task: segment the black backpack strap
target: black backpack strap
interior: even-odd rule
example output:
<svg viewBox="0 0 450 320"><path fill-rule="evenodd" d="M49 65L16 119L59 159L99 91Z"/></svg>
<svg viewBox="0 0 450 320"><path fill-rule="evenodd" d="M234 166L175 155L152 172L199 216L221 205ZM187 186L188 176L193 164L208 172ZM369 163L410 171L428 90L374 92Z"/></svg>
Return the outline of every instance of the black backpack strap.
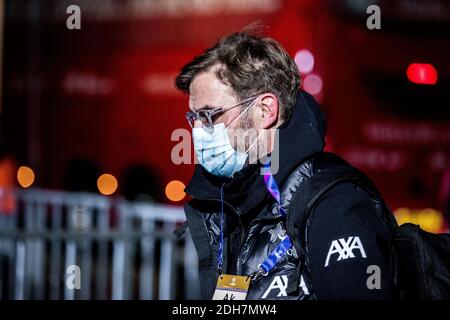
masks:
<svg viewBox="0 0 450 320"><path fill-rule="evenodd" d="M293 241L296 251L302 253L305 258L305 263L309 272L308 249L308 233L314 207L318 204L321 198L329 191L338 184L346 182L357 184L359 183L360 177L350 172L346 173L329 173L323 172L315 175L305 180L297 190L292 199L291 204L287 209L287 221L286 225L287 231Z"/></svg>
<svg viewBox="0 0 450 320"><path fill-rule="evenodd" d="M282 203L287 213L286 229L293 242L295 248L305 260L306 267L309 272L308 249L308 232L312 216L313 210L323 196L329 191L337 185L343 183L351 183L359 186L368 193L373 198L381 199L378 191L365 174L356 169L334 154L321 152L314 155L292 172L282 187L281 194ZM380 208L377 212L386 224L391 225L395 223L388 214L386 208ZM384 206L384 204L381 200L379 205ZM305 173L305 166L309 172Z"/></svg>

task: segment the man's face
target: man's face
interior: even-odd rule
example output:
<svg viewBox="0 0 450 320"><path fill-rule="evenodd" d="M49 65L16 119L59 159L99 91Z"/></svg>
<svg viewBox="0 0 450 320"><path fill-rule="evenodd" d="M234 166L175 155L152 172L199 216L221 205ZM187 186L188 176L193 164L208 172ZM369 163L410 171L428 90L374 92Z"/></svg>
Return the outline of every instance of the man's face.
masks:
<svg viewBox="0 0 450 320"><path fill-rule="evenodd" d="M190 86L189 107L192 110L197 112L203 109L216 109L220 107L229 107L240 102L232 95L231 88L222 83L214 74L213 70L210 71L204 72L197 75L192 82ZM257 104L256 103L244 113L235 121L234 121L241 113L243 106L239 106L231 109L219 115L214 118L214 124L224 123L225 127L229 127L228 135L234 147L240 149L235 142L238 133L235 129L249 129L254 128L254 115ZM202 127L202 121L196 120L194 126L197 127Z"/></svg>

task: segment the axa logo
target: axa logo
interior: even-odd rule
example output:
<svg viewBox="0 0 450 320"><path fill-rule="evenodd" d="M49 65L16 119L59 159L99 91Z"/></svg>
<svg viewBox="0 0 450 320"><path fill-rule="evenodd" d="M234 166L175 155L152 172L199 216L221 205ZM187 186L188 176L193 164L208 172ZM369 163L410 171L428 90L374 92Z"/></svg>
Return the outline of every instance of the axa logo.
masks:
<svg viewBox="0 0 450 320"><path fill-rule="evenodd" d="M261 297L261 299L265 299L269 296L273 289L274 290L275 290L276 297L284 297L288 296L287 291L289 280L288 275L278 275L273 278L273 279L271 283L264 293ZM300 281L299 286L302 290L305 295L310 295L309 290L303 277L303 275L300 276Z"/></svg>
<svg viewBox="0 0 450 320"><path fill-rule="evenodd" d="M286 290L288 286L288 276L286 275L282 275L280 276L275 276L272 282L264 293L261 299L266 299L269 294L272 290L278 290L277 298L278 297L288 296Z"/></svg>
<svg viewBox="0 0 450 320"><path fill-rule="evenodd" d="M326 259L324 267L328 266L331 257L335 258L336 253L338 255L336 261L344 260L350 258L355 258L355 252L359 251L362 258L367 258L364 248L359 237L357 236L351 236L346 239L342 238L335 240L333 240L329 249Z"/></svg>

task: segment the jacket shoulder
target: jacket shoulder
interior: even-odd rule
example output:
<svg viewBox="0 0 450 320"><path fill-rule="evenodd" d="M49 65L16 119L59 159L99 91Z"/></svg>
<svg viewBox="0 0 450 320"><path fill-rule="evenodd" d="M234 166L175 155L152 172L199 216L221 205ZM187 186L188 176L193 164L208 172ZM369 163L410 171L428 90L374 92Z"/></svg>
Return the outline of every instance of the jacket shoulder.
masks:
<svg viewBox="0 0 450 320"><path fill-rule="evenodd" d="M367 177L360 171L353 167L340 157L332 153L324 152L319 152L311 156L298 165L285 180L280 191L282 205L286 208L290 207L292 201L296 194L301 191L303 199L312 198L315 192L321 189L333 181L348 179L363 179L369 181ZM298 197L295 198L298 202Z"/></svg>
<svg viewBox="0 0 450 320"><path fill-rule="evenodd" d="M295 169L286 181L281 192L282 203L287 213L287 230L289 234L296 235L302 247L305 248L307 243L307 225L313 213L316 214L314 209L326 199L319 211L324 211L324 207L331 208L326 214L338 210L343 213L350 212L349 208L358 206L365 208L360 212L364 212L368 220L361 223L365 224L370 223L383 224L385 230L396 224L390 212L377 189L366 175L335 154L322 152L312 156ZM348 206L347 210L344 206Z"/></svg>

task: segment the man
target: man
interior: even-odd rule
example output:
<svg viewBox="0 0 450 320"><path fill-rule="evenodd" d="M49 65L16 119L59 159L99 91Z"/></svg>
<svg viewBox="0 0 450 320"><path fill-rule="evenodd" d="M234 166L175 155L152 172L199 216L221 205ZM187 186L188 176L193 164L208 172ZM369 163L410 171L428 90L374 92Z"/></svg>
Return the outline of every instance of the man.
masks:
<svg viewBox="0 0 450 320"><path fill-rule="evenodd" d="M307 231L300 228L298 234L287 233L289 222L300 220L305 211L300 198L306 193L297 191L322 172L337 172L337 168L352 168L335 156L323 152L325 129L324 117L313 97L299 89L300 79L296 64L275 40L248 32L237 32L226 37L184 66L176 79L176 87L189 95L189 111L186 116L192 127L194 146L198 160L193 177L185 191L193 198L185 206L188 227L199 256L201 298L207 299L389 299L394 297L394 271L392 255L392 231L379 215L379 206L382 201L356 183L338 183L322 195L313 208ZM307 244L301 241L304 231L308 233ZM241 279L244 284L234 288ZM226 285L222 279L229 279Z"/></svg>

